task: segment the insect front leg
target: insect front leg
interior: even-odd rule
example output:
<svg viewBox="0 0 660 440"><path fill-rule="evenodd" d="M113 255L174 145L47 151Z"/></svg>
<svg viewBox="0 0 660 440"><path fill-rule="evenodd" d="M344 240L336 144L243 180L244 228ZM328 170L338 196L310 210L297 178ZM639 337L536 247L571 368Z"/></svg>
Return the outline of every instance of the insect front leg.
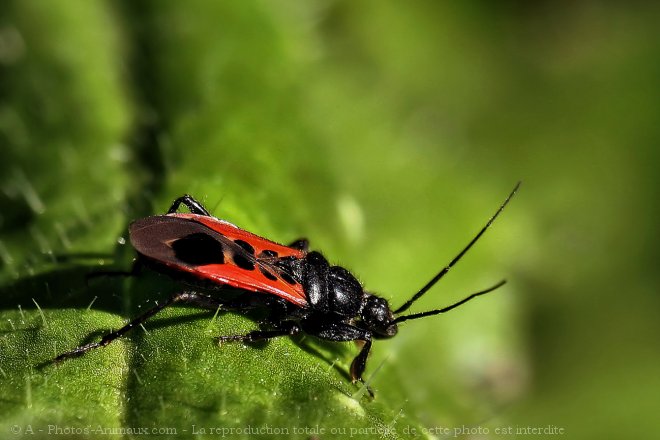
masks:
<svg viewBox="0 0 660 440"><path fill-rule="evenodd" d="M218 300L210 296L190 291L184 291L171 296L165 301L148 310L144 313L135 318L123 327L104 336L100 341L87 344L78 347L68 352L61 354L52 361L57 363L72 357L78 357L89 351L97 348L104 347L125 334L137 326L145 322L152 317L165 308L179 302L189 303L202 308L215 309L221 305Z"/></svg>
<svg viewBox="0 0 660 440"><path fill-rule="evenodd" d="M372 332L359 328L346 323L320 320L317 318L308 318L303 324L303 330L307 333L326 340L341 342L357 340L365 342L360 352L351 363L350 372L353 383L358 382L365 383L362 376L365 370L367 358L371 348L372 342ZM368 393L374 398L374 392L367 386Z"/></svg>
<svg viewBox="0 0 660 440"><path fill-rule="evenodd" d="M187 194L185 194L174 201L171 206L167 213L168 214L176 213L178 210L181 204L185 205L189 209L191 213L199 215L210 216L212 215L204 208L202 204L191 196Z"/></svg>
<svg viewBox="0 0 660 440"><path fill-rule="evenodd" d="M372 341L369 337L369 339L364 339L364 344L360 352L354 359L351 364L350 370L352 379L354 383L357 381L364 383L362 376L366 367L366 362L372 345ZM369 390L372 395L373 397L373 393Z"/></svg>

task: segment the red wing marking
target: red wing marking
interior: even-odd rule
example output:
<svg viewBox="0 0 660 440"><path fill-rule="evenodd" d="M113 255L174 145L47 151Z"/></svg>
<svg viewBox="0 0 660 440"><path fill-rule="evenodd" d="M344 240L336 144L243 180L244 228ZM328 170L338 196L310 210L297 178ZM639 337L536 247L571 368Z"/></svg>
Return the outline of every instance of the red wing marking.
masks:
<svg viewBox="0 0 660 440"><path fill-rule="evenodd" d="M301 307L307 305L307 299L302 286L273 264L278 258L287 257L304 258L305 252L276 243L241 229L232 224L213 217L185 213L178 213L144 218L134 221L129 228L131 243L140 254L172 269L190 273L200 278L242 289L273 294ZM194 262L198 241L190 241L186 251L192 258L185 260L172 246L188 237L202 238L198 245L203 259L212 252L209 263ZM238 240L247 243L254 249L253 254L235 242ZM258 258L265 250L268 257ZM241 264L236 263L240 258Z"/></svg>

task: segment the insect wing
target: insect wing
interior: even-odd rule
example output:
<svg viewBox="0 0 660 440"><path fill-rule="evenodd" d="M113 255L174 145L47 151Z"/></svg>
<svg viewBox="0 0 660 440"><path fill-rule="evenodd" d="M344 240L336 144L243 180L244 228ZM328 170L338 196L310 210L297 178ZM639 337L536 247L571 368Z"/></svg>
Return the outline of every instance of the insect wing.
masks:
<svg viewBox="0 0 660 440"><path fill-rule="evenodd" d="M175 270L182 270L204 279L242 289L273 294L299 306L305 306L307 302L302 286L271 263L279 257L292 256L296 258L304 258L304 252L278 244L243 230L225 221L211 217L193 214L181 214L177 213L143 218L132 222L129 228L131 242L137 251L145 257Z"/></svg>
<svg viewBox="0 0 660 440"><path fill-rule="evenodd" d="M166 214L166 217L172 217L192 220L206 226L212 230L230 238L232 240L241 240L251 245L255 251L255 255L259 256L265 251L273 251L276 257L288 257L303 258L306 254L306 252L283 245L272 241L242 229L229 222L214 217L185 213Z"/></svg>

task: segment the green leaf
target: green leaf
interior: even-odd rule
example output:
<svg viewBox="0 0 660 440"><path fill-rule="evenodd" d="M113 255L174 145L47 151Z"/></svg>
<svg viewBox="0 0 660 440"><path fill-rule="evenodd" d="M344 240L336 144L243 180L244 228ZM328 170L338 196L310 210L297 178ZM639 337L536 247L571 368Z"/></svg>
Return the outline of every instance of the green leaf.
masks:
<svg viewBox="0 0 660 440"><path fill-rule="evenodd" d="M478 421L491 407L475 408L481 392L469 394L454 360L460 349L450 343L471 324L443 324L434 320L431 333L420 323L406 325L393 342L377 341L367 371L378 396L373 402L348 380L347 369L358 350L354 344L327 344L310 337L281 338L260 346L217 345L217 336L244 333L256 327L256 319L231 313L214 314L187 307L169 308L119 341L57 366L49 363L58 354L99 338L181 287L174 281L148 273L132 279L84 277L104 265L127 270L134 253L125 243L126 226L133 218L165 211L172 199L186 192L197 196L217 216L284 243L305 235L333 261L355 269L367 286L399 305L463 245L490 215L510 186L479 193L479 208L458 210L446 227L469 223L459 237L446 238L449 230L437 231L441 203L460 203L452 188L442 189L445 176L457 172L442 163L438 149L399 138L403 116L375 101L356 102L353 97L364 88L392 103L404 98L390 87L391 77L372 83L338 50L332 28L315 25L320 8L287 1L287 12L268 2L178 2L172 1L52 3L16 1L1 6L11 50L2 72L1 136L9 148L0 150L2 177L0 251L3 284L0 295L0 422L45 437L60 429L81 430L82 437L97 437L104 429L125 438L137 433L125 429L173 429L179 434L210 434L211 428L234 429L228 433L239 438L280 431L297 438L379 435L384 438L411 437L426 423L436 426L458 420ZM338 5L330 12L344 29L377 64L391 62L364 29L349 20L368 11ZM472 323L480 320L493 332L489 342L515 352L502 338L510 311L504 303L500 319L482 319L493 312L475 305ZM449 242L441 255L428 243L441 234ZM493 280L481 274L477 289ZM389 21L387 7L377 20ZM493 248L480 258L493 257Z"/></svg>

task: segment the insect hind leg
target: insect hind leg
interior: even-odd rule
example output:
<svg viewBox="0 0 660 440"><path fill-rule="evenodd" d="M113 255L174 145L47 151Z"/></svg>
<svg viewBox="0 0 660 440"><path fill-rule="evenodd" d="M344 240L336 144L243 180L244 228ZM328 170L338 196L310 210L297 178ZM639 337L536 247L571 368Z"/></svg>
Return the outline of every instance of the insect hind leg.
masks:
<svg viewBox="0 0 660 440"><path fill-rule="evenodd" d="M202 204L191 196L186 194L174 200L171 206L167 212L167 214L171 214L177 212L181 204L185 205L191 213L199 215L208 216L212 215L204 208Z"/></svg>
<svg viewBox="0 0 660 440"><path fill-rule="evenodd" d="M52 361L58 363L70 358L81 356L87 352L97 348L104 347L154 316L165 308L179 302L191 304L201 308L205 308L214 310L222 305L216 298L190 291L183 291L170 296L167 300L159 304L133 319L127 324L119 329L105 335L100 341L86 344L78 347L72 350L61 354Z"/></svg>

